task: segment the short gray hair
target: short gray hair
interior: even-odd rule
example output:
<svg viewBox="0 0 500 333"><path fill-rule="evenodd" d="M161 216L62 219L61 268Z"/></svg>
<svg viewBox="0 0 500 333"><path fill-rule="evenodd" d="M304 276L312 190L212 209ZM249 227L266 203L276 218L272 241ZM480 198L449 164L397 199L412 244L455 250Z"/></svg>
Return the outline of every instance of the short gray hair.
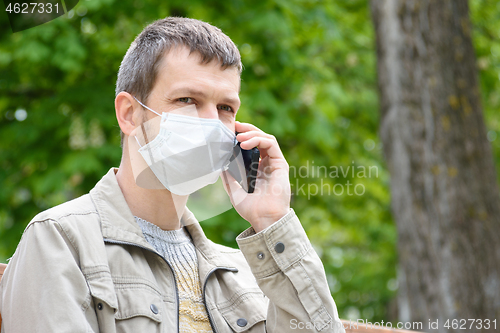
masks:
<svg viewBox="0 0 500 333"><path fill-rule="evenodd" d="M222 68L235 67L240 74L242 70L241 56L238 49L232 40L218 28L207 23L194 19L179 17L169 17L155 21L148 25L134 40L122 60L118 73L115 92L115 96L124 91L136 96L141 102L146 103L150 93L155 83L161 61L164 55L175 46L186 46L190 49L190 53L197 52L201 55L201 63L208 63L215 59L220 63Z"/></svg>

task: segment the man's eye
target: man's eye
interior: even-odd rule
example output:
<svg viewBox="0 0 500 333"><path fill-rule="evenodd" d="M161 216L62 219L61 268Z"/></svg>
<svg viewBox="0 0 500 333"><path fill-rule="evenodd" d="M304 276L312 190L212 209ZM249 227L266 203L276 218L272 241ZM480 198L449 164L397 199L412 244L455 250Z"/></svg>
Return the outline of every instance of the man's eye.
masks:
<svg viewBox="0 0 500 333"><path fill-rule="evenodd" d="M185 103L192 103L192 99L188 97L182 97L184 98L179 98L178 101Z"/></svg>
<svg viewBox="0 0 500 333"><path fill-rule="evenodd" d="M233 112L233 110L230 106L226 105L220 105L218 108L221 110L226 111Z"/></svg>

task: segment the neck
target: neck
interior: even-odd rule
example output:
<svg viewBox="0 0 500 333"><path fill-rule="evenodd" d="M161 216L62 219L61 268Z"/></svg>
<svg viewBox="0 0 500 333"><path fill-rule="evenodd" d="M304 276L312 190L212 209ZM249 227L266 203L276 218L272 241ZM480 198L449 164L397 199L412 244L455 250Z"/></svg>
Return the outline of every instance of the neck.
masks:
<svg viewBox="0 0 500 333"><path fill-rule="evenodd" d="M142 176L146 171L146 176L154 179L157 184L156 189L149 189L137 185L136 179L127 153L127 149L124 148L124 152L122 158L116 177L119 185L126 201L133 215L139 217L152 223L164 230L175 230L181 228L181 224L180 220L185 209L188 196L178 196L163 188L152 172L148 169L143 171Z"/></svg>

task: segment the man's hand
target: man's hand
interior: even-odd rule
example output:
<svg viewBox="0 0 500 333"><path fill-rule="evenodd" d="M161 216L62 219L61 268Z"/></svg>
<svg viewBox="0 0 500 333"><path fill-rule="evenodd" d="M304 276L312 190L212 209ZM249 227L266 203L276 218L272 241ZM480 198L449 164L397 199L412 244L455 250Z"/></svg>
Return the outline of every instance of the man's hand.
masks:
<svg viewBox="0 0 500 333"><path fill-rule="evenodd" d="M228 172L223 172L222 176L224 185L232 203L238 213L251 224L255 232L259 232L277 221L289 212L290 204L290 200L291 190L289 180L289 167L280 149L277 141L275 137L265 133L253 125L246 123L235 122L235 130L238 132L237 139L241 144L241 148L246 149L258 147L260 151L260 155L261 159L259 165L254 193L248 194Z"/></svg>

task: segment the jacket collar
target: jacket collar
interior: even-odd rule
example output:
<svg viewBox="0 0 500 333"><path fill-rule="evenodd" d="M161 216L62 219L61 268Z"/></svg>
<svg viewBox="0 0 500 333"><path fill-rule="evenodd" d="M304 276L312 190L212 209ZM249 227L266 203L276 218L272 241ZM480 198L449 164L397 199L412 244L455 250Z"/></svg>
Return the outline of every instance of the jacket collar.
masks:
<svg viewBox="0 0 500 333"><path fill-rule="evenodd" d="M153 247L148 243L143 235L140 227L135 221L134 217L128 206L126 201L116 179L116 168L111 168L108 172L96 185L90 192L90 195L100 216L103 238L110 241L130 243L136 245L155 251ZM192 212L186 207L181 221L186 227L193 240L198 253L200 277L206 276L208 272L216 268L224 268L232 270L236 269L231 261L218 248L218 246L208 239L204 233L199 223Z"/></svg>

